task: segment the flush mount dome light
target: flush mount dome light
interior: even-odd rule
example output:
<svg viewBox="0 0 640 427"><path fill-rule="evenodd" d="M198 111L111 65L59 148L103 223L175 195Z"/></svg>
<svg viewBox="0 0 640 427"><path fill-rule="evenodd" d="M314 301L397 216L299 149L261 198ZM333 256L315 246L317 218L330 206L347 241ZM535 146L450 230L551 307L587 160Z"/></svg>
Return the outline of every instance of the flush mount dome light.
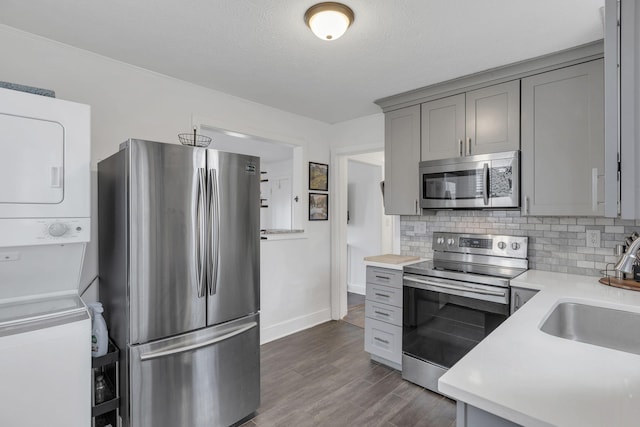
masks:
<svg viewBox="0 0 640 427"><path fill-rule="evenodd" d="M332 2L323 2L310 7L306 12L304 18L307 25L316 36L323 40L335 40L343 35L354 20L354 13L349 7L340 3Z"/></svg>

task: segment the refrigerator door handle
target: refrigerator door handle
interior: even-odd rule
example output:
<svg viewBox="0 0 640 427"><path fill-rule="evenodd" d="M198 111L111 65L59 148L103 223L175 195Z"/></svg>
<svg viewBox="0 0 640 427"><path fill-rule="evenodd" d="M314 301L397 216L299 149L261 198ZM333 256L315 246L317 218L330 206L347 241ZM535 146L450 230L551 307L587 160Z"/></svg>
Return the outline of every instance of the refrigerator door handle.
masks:
<svg viewBox="0 0 640 427"><path fill-rule="evenodd" d="M211 262L207 263L208 270L209 286L209 295L214 296L217 291L217 281L219 258L219 239L220 231L219 208L219 203L217 179L217 174L215 169L209 169L209 185L208 189L209 193L209 217L211 230L209 235L211 240L209 249L211 258Z"/></svg>
<svg viewBox="0 0 640 427"><path fill-rule="evenodd" d="M141 354L139 357L141 361L146 361L157 358L169 356L205 347L224 341L241 334L257 326L258 324L255 320L245 325L228 333L221 335L205 341L183 346L171 348L164 350L159 350L152 352Z"/></svg>
<svg viewBox="0 0 640 427"><path fill-rule="evenodd" d="M207 228L206 226L207 216L205 211L206 207L205 189L207 188L206 183L206 169L202 168L198 168L197 192L196 205L196 239L195 246L196 256L194 257L196 268L196 277L198 289L198 297L202 298L206 296L206 267L208 263L206 262L207 256L206 257L207 247L206 242Z"/></svg>

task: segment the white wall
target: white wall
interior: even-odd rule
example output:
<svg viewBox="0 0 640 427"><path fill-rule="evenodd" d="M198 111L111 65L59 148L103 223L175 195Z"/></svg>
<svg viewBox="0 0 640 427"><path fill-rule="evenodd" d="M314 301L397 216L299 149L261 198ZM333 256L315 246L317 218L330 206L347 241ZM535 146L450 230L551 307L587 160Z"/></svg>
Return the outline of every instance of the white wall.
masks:
<svg viewBox="0 0 640 427"><path fill-rule="evenodd" d="M2 57L0 80L56 90L58 98L89 104L92 110L92 170L96 169L97 162L116 152L120 143L129 137L177 143L177 133L190 131L192 123L207 123L218 128L232 130L269 139L303 146L305 150L304 163L310 161L329 163L330 155L328 144L331 126L326 124L161 75L0 25L0 50ZM306 240L270 242L275 248L262 258L262 337L264 341L330 319L330 222L305 222ZM82 277L90 279L96 272L96 250L89 250L87 266L94 271L86 271ZM95 211L92 226L97 227Z"/></svg>
<svg viewBox="0 0 640 427"><path fill-rule="evenodd" d="M365 295L366 271L363 257L381 254L382 228L383 210L381 193L379 184L382 179L382 167L349 160L348 165L348 207L350 220L347 226L348 266L348 278L347 291Z"/></svg>

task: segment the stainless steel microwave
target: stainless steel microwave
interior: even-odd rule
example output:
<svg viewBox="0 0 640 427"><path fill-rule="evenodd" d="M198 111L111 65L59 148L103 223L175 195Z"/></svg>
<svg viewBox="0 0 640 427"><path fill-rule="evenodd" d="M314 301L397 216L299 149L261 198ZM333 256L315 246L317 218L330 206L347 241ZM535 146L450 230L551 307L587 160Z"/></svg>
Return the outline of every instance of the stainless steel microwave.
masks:
<svg viewBox="0 0 640 427"><path fill-rule="evenodd" d="M484 208L488 209L515 208L519 207L520 188L520 152L516 151L506 152L420 162L419 166L420 180L421 208L428 209L473 209Z"/></svg>

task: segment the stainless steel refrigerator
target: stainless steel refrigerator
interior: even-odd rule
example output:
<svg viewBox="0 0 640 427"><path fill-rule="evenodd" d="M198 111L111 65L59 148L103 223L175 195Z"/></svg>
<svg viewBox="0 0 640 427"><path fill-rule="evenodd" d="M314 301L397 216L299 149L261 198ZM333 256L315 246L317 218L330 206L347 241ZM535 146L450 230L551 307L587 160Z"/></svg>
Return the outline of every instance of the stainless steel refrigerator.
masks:
<svg viewBox="0 0 640 427"><path fill-rule="evenodd" d="M260 177L259 158L222 152L216 150L131 139L121 144L120 151L98 164L99 252L100 299L103 303L110 335L121 350L120 378L122 422L124 427L173 427L228 426L253 413L259 405L260 391L259 356L259 236Z"/></svg>

